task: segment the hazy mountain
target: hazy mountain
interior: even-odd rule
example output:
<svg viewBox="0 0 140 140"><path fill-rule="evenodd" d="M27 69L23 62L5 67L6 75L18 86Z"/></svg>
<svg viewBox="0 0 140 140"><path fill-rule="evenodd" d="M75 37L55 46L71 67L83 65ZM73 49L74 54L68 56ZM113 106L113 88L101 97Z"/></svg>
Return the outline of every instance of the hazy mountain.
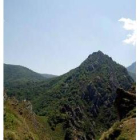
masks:
<svg viewBox="0 0 140 140"><path fill-rule="evenodd" d="M135 82L136 80L136 62L133 63L128 67L127 68L128 71L130 76L134 79Z"/></svg>
<svg viewBox="0 0 140 140"><path fill-rule="evenodd" d="M48 79L52 78L57 77L56 75L48 74L41 74L42 76Z"/></svg>
<svg viewBox="0 0 140 140"><path fill-rule="evenodd" d="M133 63L129 66L127 68L128 71L132 73L136 73L136 62Z"/></svg>
<svg viewBox="0 0 140 140"><path fill-rule="evenodd" d="M115 122L117 118L117 114L114 108L114 100L116 96L116 91L117 87L121 87L125 89L129 89L134 81L129 75L126 68L113 61L112 58L104 54L100 50L90 55L80 66L61 76L51 79L47 81L43 81L35 83L30 82L23 84L25 85L13 84L4 87L7 89L7 94L11 96L13 95L20 99L27 99L32 102L34 111L39 115L47 116L46 119L50 127L53 131L53 137L60 131L62 136L57 136L57 140L61 140L63 139L67 140L80 139L88 140L98 138L102 132L106 130Z"/></svg>
<svg viewBox="0 0 140 140"><path fill-rule="evenodd" d="M136 82L136 73L133 73L128 71L129 75L132 77L135 82Z"/></svg>

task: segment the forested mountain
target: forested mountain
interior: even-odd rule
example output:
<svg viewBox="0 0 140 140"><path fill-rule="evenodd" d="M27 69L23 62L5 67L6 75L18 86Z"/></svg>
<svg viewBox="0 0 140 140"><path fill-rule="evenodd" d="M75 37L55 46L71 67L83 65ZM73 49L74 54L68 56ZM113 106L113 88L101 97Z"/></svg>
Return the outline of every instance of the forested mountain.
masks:
<svg viewBox="0 0 140 140"><path fill-rule="evenodd" d="M4 81L5 85L8 84L15 83L19 83L17 82L21 83L28 82L30 81L35 82L48 79L55 77L54 75L46 74L40 74L33 71L25 67L18 65L16 65L4 64Z"/></svg>
<svg viewBox="0 0 140 140"><path fill-rule="evenodd" d="M58 131L61 132L61 136L57 136L57 138L52 139L61 140L63 139L68 140L80 139L78 140L88 140L97 139L100 137L101 133L108 129L117 119L117 114L114 108L114 102L116 95L116 88L120 87L126 90L129 89L134 81L129 75L126 68L113 61L112 58L104 54L100 50L90 55L80 66L61 76L48 80L32 82L24 82L24 84L13 83L11 84L5 84L5 88L9 96L14 96L20 100L27 99L25 100L30 100L33 105L33 109L35 113L41 116L45 116L50 128L53 130L54 136Z"/></svg>

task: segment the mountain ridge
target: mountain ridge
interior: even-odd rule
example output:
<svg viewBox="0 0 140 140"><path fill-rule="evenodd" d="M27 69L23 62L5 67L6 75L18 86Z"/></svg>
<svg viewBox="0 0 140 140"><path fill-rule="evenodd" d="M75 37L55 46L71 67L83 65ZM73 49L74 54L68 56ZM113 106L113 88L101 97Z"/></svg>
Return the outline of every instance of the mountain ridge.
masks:
<svg viewBox="0 0 140 140"><path fill-rule="evenodd" d="M4 65L4 79L5 79L4 81L5 83L14 82L26 81L37 81L49 79L55 77L55 75L47 74L42 74L35 72L32 70L24 66L19 65L5 64Z"/></svg>

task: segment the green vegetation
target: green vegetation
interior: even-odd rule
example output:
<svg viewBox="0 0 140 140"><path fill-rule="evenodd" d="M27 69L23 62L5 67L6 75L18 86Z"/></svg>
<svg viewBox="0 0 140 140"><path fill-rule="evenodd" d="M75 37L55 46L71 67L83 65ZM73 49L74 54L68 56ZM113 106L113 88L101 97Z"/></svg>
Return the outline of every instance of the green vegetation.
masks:
<svg viewBox="0 0 140 140"><path fill-rule="evenodd" d="M101 136L100 140L115 140L113 139L118 140L135 140L136 138L136 118L132 116L128 116L130 117L124 119L119 122L119 121L114 124L107 132L103 133L102 138ZM133 115L135 116L134 113Z"/></svg>
<svg viewBox="0 0 140 140"><path fill-rule="evenodd" d="M4 64L4 81L5 87L8 83L8 85L12 84L13 85L18 83L19 85L22 84L26 83L27 82L34 82L46 80L57 76L53 75L47 74L40 74L33 71L25 67L17 65L14 65Z"/></svg>
<svg viewBox="0 0 140 140"><path fill-rule="evenodd" d="M24 101L20 102L13 98L12 99L8 98L5 102L4 107L4 139L7 140L41 140L39 139L46 140L50 140L50 138L51 138L46 129L38 118L29 108L29 102Z"/></svg>
<svg viewBox="0 0 140 140"><path fill-rule="evenodd" d="M115 105L118 111L118 116L119 114L120 121L118 121L107 131L103 133L100 139L101 140L134 140L136 139L136 88L134 84L133 87L128 91L130 92L125 91L122 89L117 89L117 96L115 100Z"/></svg>
<svg viewBox="0 0 140 140"><path fill-rule="evenodd" d="M55 137L54 139L60 140L64 139L68 140L79 139L86 139L88 140L97 138L114 123L117 119L117 114L114 108L114 101L116 94L116 88L121 87L125 89L129 89L134 81L129 75L126 69L122 66L113 61L111 58L99 51L89 56L78 68L74 69L67 73L61 76L51 79L47 80L31 81L21 79L17 81L12 82L10 80L6 82L5 87L6 91L9 96L14 96L20 100L30 100L33 105L33 109L36 114L40 116L47 116L46 126L50 125L49 126L48 132ZM10 78L10 75L7 77Z"/></svg>
<svg viewBox="0 0 140 140"><path fill-rule="evenodd" d="M48 74L41 74L42 76L48 79L52 78L57 77L56 75Z"/></svg>

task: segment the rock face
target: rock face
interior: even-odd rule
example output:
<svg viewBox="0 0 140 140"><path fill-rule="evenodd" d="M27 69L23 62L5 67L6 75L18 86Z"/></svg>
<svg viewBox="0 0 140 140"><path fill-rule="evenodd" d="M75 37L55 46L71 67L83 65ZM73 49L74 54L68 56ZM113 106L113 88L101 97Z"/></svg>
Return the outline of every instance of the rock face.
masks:
<svg viewBox="0 0 140 140"><path fill-rule="evenodd" d="M124 89L120 88L117 89L117 96L115 100L115 107L117 108L118 112L118 114L120 121L116 121L112 127L107 131L103 133L100 139L101 140L134 140L136 139L136 89L134 85L129 91L125 91Z"/></svg>
<svg viewBox="0 0 140 140"><path fill-rule="evenodd" d="M131 92L125 91L124 89L120 88L118 88L117 91L117 98L116 96L115 104L117 108L120 120L126 117L126 116L130 111L136 107L136 93L135 95L133 90L133 94L131 89Z"/></svg>

